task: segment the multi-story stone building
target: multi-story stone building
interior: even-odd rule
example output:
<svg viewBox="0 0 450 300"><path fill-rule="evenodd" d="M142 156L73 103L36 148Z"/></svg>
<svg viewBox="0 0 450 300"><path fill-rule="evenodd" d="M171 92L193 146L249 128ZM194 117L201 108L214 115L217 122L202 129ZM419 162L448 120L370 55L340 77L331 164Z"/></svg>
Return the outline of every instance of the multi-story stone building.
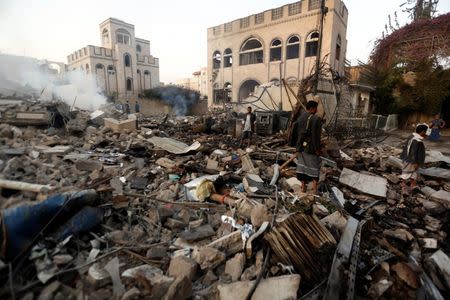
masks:
<svg viewBox="0 0 450 300"><path fill-rule="evenodd" d="M67 57L69 71L76 70L81 70L82 72L95 74L99 87L108 95L117 95L120 100L135 98L142 90L155 87L159 85L159 59L151 55L150 48L150 41L135 37L134 25L125 22L114 18L109 18L100 24L101 47L89 45L74 52Z"/></svg>
<svg viewBox="0 0 450 300"><path fill-rule="evenodd" d="M207 74L207 69L208 68L204 67L198 71L194 72L191 77L187 78L184 78L176 80L175 84L179 86L199 92L201 96L206 96L207 94L207 83L208 79Z"/></svg>
<svg viewBox="0 0 450 300"><path fill-rule="evenodd" d="M207 47L208 97L209 105L218 104L229 100L240 101L248 97L254 90L256 86L273 81L277 82L282 78L289 83L296 82L309 75L314 69L318 52L321 13L320 6L321 0L303 0L212 27L207 30ZM320 61L324 60L335 70L343 75L346 49L346 36L348 12L342 0L324 0L327 11L324 18L322 44L320 54Z"/></svg>

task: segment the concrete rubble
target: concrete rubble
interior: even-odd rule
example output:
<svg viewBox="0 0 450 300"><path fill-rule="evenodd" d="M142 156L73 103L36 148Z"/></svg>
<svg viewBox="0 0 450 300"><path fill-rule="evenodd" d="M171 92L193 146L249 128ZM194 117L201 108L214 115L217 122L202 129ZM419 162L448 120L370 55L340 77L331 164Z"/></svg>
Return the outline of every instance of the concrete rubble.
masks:
<svg viewBox="0 0 450 300"><path fill-rule="evenodd" d="M246 149L238 149L239 139L228 126L239 123L227 112L209 112L209 121L214 126L202 126L205 117L125 116L109 105L95 112L80 111L67 113L56 103L63 121L58 125L52 120L39 121L3 119L0 123L0 204L2 219L0 275L2 283L0 298L33 299L255 299L332 299L336 297L382 299L431 295L448 299L450 295L449 253L449 210L450 206L449 157L437 151L430 152L418 180L420 188L403 197L399 177L401 172L400 145L361 141L333 152L339 156L328 156L321 169L319 196L301 192L301 182L296 179L294 161L281 170L293 151L279 134L254 139L253 145ZM25 237L19 252L10 254L15 237L3 234L8 226L7 213L16 208L49 203L51 196L86 190L95 192L95 201L64 206L49 216L40 215L43 224L39 234ZM47 111L43 104L20 102L7 106L22 111ZM29 228L39 225L26 223Z"/></svg>

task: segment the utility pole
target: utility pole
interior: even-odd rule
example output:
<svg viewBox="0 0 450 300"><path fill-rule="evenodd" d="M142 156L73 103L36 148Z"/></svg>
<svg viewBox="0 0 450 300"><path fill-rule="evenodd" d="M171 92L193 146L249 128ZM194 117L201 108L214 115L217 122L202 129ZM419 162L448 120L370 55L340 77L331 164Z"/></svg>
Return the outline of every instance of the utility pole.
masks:
<svg viewBox="0 0 450 300"><path fill-rule="evenodd" d="M318 46L316 58L315 73L315 77L313 89L313 94L315 95L317 94L317 90L319 78L319 72L321 57L322 38L323 32L323 26L325 15L328 11L328 9L325 5L325 0L321 0L320 7L320 16L319 35Z"/></svg>

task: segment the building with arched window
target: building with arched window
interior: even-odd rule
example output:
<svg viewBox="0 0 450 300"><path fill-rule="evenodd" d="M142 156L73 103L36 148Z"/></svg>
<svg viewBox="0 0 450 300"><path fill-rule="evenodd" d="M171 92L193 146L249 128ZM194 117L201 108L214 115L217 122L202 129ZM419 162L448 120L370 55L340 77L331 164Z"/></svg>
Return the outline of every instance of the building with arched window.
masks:
<svg viewBox="0 0 450 300"><path fill-rule="evenodd" d="M151 55L149 41L135 37L134 25L122 21L114 18L109 18L100 24L101 47L90 45L76 51L67 57L69 70L81 70L86 73L95 75L98 85L106 95L117 95L118 99L121 100L136 98L142 90L154 87L159 86L159 59Z"/></svg>
<svg viewBox="0 0 450 300"><path fill-rule="evenodd" d="M279 87L280 79L285 79L288 85L295 85L302 79L310 75L315 67L316 59L319 54L319 40L320 0L302 0L212 27L207 29L207 65L208 83L207 90L209 105L222 104L223 94L222 89L226 86L233 102L238 102L252 96L256 87L271 82ZM326 12L324 22L320 60L324 60L334 69L343 76L347 42L346 38L348 11L342 0L325 0Z"/></svg>

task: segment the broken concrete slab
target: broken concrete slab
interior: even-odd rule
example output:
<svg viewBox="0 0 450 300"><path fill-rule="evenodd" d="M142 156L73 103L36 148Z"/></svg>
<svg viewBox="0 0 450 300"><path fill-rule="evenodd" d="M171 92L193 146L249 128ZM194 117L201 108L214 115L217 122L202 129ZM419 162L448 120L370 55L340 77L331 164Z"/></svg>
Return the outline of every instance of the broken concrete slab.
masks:
<svg viewBox="0 0 450 300"><path fill-rule="evenodd" d="M344 168L341 173L339 180L340 183L344 184L364 193L372 195L386 198L387 190L387 182L386 178L378 176L364 174L350 170L351 169Z"/></svg>
<svg viewBox="0 0 450 300"><path fill-rule="evenodd" d="M440 178L448 180L450 180L450 170L448 169L439 168L435 167L431 167L433 168L429 168L423 169L424 168L419 168L418 173L422 175L434 178Z"/></svg>
<svg viewBox="0 0 450 300"><path fill-rule="evenodd" d="M233 282L238 280L241 276L244 268L245 262L245 255L242 253L238 253L232 258L227 261L225 267L225 273L226 273L230 275Z"/></svg>
<svg viewBox="0 0 450 300"><path fill-rule="evenodd" d="M41 153L48 155L64 155L68 153L72 150L72 147L70 146L59 145L41 150Z"/></svg>
<svg viewBox="0 0 450 300"><path fill-rule="evenodd" d="M450 259L442 250L438 250L426 260L427 264L431 265L430 266L436 274L438 276L432 276L434 281L438 280L443 282L441 284L439 281L439 285L444 284L447 289L450 289Z"/></svg>
<svg viewBox="0 0 450 300"><path fill-rule="evenodd" d="M300 283L300 275L294 274L290 275L269 278L261 280L256 289L251 299L297 299L297 293ZM229 284L218 284L219 298L221 300L244 300L248 294L254 283L254 281L240 281Z"/></svg>
<svg viewBox="0 0 450 300"><path fill-rule="evenodd" d="M190 280L194 280L197 270L198 265L194 259L184 256L176 256L171 258L170 264L168 270L168 275L175 278L179 278L186 277Z"/></svg>
<svg viewBox="0 0 450 300"><path fill-rule="evenodd" d="M207 247L195 247L192 254L193 259L199 264L201 269L203 270L208 269L213 269L219 265L224 261L226 257L224 253L214 248L206 246Z"/></svg>
<svg viewBox="0 0 450 300"><path fill-rule="evenodd" d="M450 193L444 190L440 190L436 192L432 194L431 193L430 199L438 202L445 206L446 208L450 208Z"/></svg>

